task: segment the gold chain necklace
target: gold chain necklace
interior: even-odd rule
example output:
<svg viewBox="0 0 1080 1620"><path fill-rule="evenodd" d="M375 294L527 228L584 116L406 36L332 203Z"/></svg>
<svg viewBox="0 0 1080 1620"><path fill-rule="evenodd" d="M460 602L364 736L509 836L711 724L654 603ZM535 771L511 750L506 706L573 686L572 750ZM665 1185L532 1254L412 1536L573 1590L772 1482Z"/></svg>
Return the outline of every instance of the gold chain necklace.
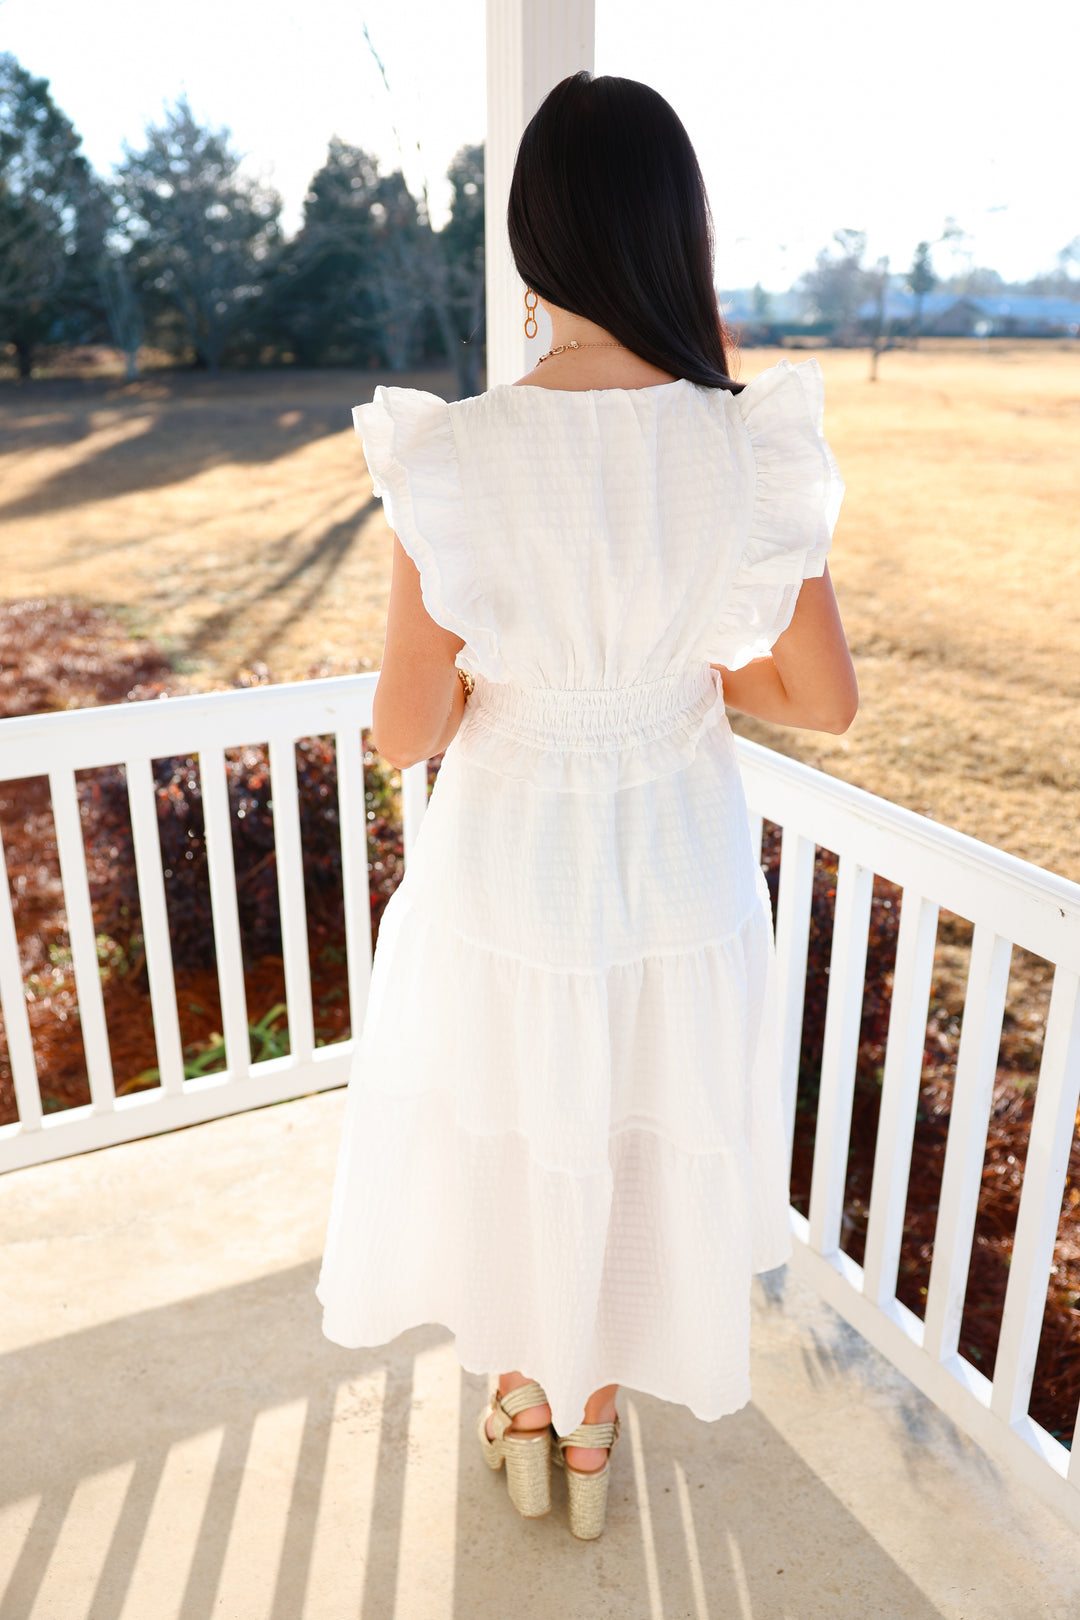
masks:
<svg viewBox="0 0 1080 1620"><path fill-rule="evenodd" d="M568 350L575 350L587 347L611 346L625 348L626 346L618 342L607 341L579 343L576 339L555 347L539 358L537 364L542 363L553 356Z"/></svg>

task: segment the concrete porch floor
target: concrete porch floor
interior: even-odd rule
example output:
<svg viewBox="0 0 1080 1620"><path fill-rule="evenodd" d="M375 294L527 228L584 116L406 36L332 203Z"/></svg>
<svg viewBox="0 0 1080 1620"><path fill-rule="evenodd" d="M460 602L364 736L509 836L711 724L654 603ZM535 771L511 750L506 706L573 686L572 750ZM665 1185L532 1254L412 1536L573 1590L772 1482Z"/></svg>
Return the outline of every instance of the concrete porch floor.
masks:
<svg viewBox="0 0 1080 1620"><path fill-rule="evenodd" d="M712 1426L681 1409L625 1389L605 1536L591 1545L569 1537L561 1477L548 1519L522 1522L482 1461L473 1431L484 1381L461 1373L445 1330L420 1328L378 1351L346 1352L322 1339L314 1290L344 1098L338 1091L0 1178L0 1620L579 1620L934 1620L1065 1620L1080 1613L1080 1563L1070 1531L1038 1503L1027 1500L945 1417L803 1285L781 1271L755 1283L754 1403Z"/></svg>

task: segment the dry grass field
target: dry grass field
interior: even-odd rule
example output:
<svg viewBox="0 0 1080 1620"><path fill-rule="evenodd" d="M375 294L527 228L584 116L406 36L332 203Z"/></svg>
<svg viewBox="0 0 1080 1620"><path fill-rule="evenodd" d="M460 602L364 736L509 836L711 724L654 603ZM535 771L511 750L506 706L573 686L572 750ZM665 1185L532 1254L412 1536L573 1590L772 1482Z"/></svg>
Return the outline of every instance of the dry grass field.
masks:
<svg viewBox="0 0 1080 1620"><path fill-rule="evenodd" d="M827 383L826 425L848 485L831 567L859 673L862 707L851 732L842 738L754 733L838 775L1042 865L1080 880L1080 833L1076 791L1080 776L1080 346L1018 345L982 352L977 345L928 343L921 349L884 355L877 384L869 382L865 354L825 351L821 356ZM754 351L745 355L744 376L776 357Z"/></svg>
<svg viewBox="0 0 1080 1620"><path fill-rule="evenodd" d="M1080 345L926 343L918 351L887 353L872 384L865 352L821 350L828 391L827 429L849 486L831 565L859 672L863 707L848 736L834 738L739 723L741 729L831 772L1052 869L1080 880L1076 793L1080 758ZM349 409L382 381L443 391L450 378L438 373L386 376L325 372L200 377L157 374L130 386L108 378L0 387L0 597L78 597L120 612L132 633L159 641L196 684L227 682L262 662L279 678L378 666L389 576L390 539L351 428ZM741 375L748 379L780 356L753 349L742 356Z"/></svg>

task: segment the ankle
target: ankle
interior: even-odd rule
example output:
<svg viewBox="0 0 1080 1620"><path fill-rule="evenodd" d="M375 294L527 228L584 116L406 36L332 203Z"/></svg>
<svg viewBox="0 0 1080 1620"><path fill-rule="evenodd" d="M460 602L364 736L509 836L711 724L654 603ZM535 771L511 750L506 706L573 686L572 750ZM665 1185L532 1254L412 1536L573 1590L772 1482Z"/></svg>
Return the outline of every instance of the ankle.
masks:
<svg viewBox="0 0 1080 1620"><path fill-rule="evenodd" d="M619 1385L610 1385L593 1392L586 1401L583 1422L590 1425L614 1422L617 1411L617 1400Z"/></svg>

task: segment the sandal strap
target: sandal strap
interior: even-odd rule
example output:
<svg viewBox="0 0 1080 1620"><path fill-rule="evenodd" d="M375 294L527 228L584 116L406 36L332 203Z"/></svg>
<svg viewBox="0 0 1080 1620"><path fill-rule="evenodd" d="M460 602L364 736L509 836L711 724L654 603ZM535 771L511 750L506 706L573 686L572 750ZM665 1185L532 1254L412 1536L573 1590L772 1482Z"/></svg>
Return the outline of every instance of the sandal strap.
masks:
<svg viewBox="0 0 1080 1620"><path fill-rule="evenodd" d="M619 1432L619 1419L617 1415L614 1421L600 1424L581 1424L568 1436L557 1436L556 1444L560 1454L569 1446L584 1448L604 1448L610 1450L616 1442Z"/></svg>
<svg viewBox="0 0 1080 1620"><path fill-rule="evenodd" d="M534 1406L547 1404L547 1396L542 1387L533 1380L503 1395L499 1395L496 1389L495 1399L504 1412L512 1418L522 1411Z"/></svg>
<svg viewBox="0 0 1080 1620"><path fill-rule="evenodd" d="M534 1406L547 1404L546 1393L538 1383L531 1381L501 1396L496 1385L490 1397L492 1417L492 1442L501 1442L511 1425L513 1418L520 1412Z"/></svg>

